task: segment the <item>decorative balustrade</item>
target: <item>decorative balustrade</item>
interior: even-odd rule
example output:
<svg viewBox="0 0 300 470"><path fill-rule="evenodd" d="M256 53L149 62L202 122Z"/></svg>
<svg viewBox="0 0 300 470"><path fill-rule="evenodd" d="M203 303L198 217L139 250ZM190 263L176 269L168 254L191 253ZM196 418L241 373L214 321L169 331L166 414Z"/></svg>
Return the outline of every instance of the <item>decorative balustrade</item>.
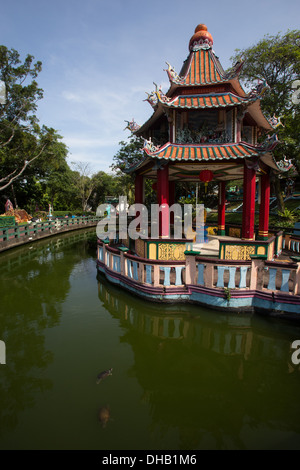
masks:
<svg viewBox="0 0 300 470"><path fill-rule="evenodd" d="M149 286L156 288L170 289L175 288L188 290L188 288L198 286L202 288L214 289L222 295L225 290L235 293L246 291L276 292L289 295L300 295L300 258L295 257L292 262L285 262L267 261L265 256L253 255L251 261L231 261L200 257L198 252L189 251L185 252L186 257L185 261L171 261L151 260L139 257L131 253L127 247L112 247L107 243L98 240L98 260L108 268L110 272L124 277L137 285Z"/></svg>
<svg viewBox="0 0 300 470"><path fill-rule="evenodd" d="M300 237L299 235L287 234L285 236L285 240L284 247L285 249L296 253L300 253Z"/></svg>

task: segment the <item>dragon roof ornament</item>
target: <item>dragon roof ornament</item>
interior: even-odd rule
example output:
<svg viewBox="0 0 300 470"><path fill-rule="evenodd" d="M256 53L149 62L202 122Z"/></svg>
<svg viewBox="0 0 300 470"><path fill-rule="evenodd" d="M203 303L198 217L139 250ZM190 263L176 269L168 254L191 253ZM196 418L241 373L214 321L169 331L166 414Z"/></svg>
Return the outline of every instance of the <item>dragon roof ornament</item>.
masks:
<svg viewBox="0 0 300 470"><path fill-rule="evenodd" d="M164 103L168 102L170 99L162 92L162 88L160 84L159 88L157 84L153 82L153 83L155 86L155 90L150 93L150 94L146 92L146 93L148 96L146 100L143 101L148 101L155 110L159 102Z"/></svg>
<svg viewBox="0 0 300 470"><path fill-rule="evenodd" d="M246 97L260 99L267 90L271 88L270 87L265 79L264 81L260 81L256 86L254 86L246 96Z"/></svg>
<svg viewBox="0 0 300 470"><path fill-rule="evenodd" d="M276 165L281 172L286 172L293 168L294 166L291 161L286 158L286 156L284 156L284 159L277 162L273 156L273 159Z"/></svg>
<svg viewBox="0 0 300 470"><path fill-rule="evenodd" d="M240 57L239 59L229 71L225 74L224 79L229 80L230 80L237 77L240 73L244 64L245 61Z"/></svg>
<svg viewBox="0 0 300 470"><path fill-rule="evenodd" d="M134 118L132 118L132 121L129 121L125 120L126 123L127 121L127 125L124 130L128 129L133 133L137 131L141 126L137 124L134 120Z"/></svg>
<svg viewBox="0 0 300 470"><path fill-rule="evenodd" d="M164 71L166 71L168 75L170 82L181 83L185 82L184 81L184 77L179 76L175 70L176 69L167 62L165 63L168 65L168 69L164 69Z"/></svg>
<svg viewBox="0 0 300 470"><path fill-rule="evenodd" d="M280 125L284 127L284 125L281 121L281 116L280 116L277 118L275 114L268 120L272 127L275 129L280 126Z"/></svg>
<svg viewBox="0 0 300 470"><path fill-rule="evenodd" d="M155 146L152 141L150 137L149 140L148 140L142 137L142 139L144 143L143 150L147 150L152 153L152 152L156 152L160 147L159 146Z"/></svg>

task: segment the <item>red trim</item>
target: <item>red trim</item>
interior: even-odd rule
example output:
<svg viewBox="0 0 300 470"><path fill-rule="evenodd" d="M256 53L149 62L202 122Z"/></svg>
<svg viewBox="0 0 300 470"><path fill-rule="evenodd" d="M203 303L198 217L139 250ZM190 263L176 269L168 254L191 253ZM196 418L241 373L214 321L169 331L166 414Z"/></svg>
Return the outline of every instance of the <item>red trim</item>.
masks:
<svg viewBox="0 0 300 470"><path fill-rule="evenodd" d="M270 181L269 174L265 174L261 176L261 196L259 214L259 232L264 232L268 233L269 223L269 215L270 193Z"/></svg>
<svg viewBox="0 0 300 470"><path fill-rule="evenodd" d="M161 207L159 226L159 232L160 236L165 237L169 237L169 177L169 168L167 164L161 169L157 169L157 174L158 192L157 190L158 198L158 203Z"/></svg>
<svg viewBox="0 0 300 470"><path fill-rule="evenodd" d="M225 199L226 194L225 191L226 183L223 181L219 183L219 196L218 215L218 226L220 227L224 227L225 230L225 205L226 197Z"/></svg>
<svg viewBox="0 0 300 470"><path fill-rule="evenodd" d="M135 203L138 203L143 204L143 176L139 174L137 174L135 178Z"/></svg>
<svg viewBox="0 0 300 470"><path fill-rule="evenodd" d="M242 238L250 240L254 239L254 232L255 210L255 203L256 181L256 174L254 169L249 169L245 161L244 167L243 204L243 217L242 234Z"/></svg>

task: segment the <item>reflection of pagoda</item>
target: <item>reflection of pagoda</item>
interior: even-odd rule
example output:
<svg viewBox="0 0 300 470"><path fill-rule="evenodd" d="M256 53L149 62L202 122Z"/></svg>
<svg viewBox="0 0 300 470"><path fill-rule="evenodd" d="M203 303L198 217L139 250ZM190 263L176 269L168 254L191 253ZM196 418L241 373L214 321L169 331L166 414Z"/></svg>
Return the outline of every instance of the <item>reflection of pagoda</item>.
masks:
<svg viewBox="0 0 300 470"><path fill-rule="evenodd" d="M204 310L197 311L197 319L187 315L188 309L164 305L161 309L157 309L149 302L133 301L127 296L120 296L118 288L99 279L98 288L99 300L117 323L121 332L120 342L131 352L127 376L140 386L140 400L148 415L150 432L148 445L154 435L158 436L160 449L172 434L174 448L187 449L202 449L207 447L207 435L213 440L215 448L247 448L247 444L260 443L261 435L257 436L257 429L263 429L264 435L271 437L273 432L286 429L299 435L299 423L295 416L298 410L297 401L290 400L287 388L298 383L298 370L289 364L290 352L289 337L293 337L294 326L281 325L279 335L276 325L258 317L226 315L218 316L210 315ZM288 371L295 373L294 382L287 379ZM246 425L251 422L252 432ZM121 385L124 389L123 377Z"/></svg>
<svg viewBox="0 0 300 470"><path fill-rule="evenodd" d="M250 93L245 93L240 84L238 78L243 62L239 62L226 74L212 48L213 40L205 25L199 24L189 43L189 55L179 75L169 63L167 72L170 82L170 88L165 95L158 86L147 98L154 111L149 120L139 128L133 120L128 126L136 136L141 136L144 140L145 157L128 171L136 174L136 203L143 203L143 191L144 177L157 181L157 201L165 212L162 221L160 234L164 237L169 237L168 210L165 206L174 204L175 181L204 182L214 181L219 183L218 234L225 235L225 182L244 178L244 191L243 220L241 238L247 240L254 240L254 228L256 177L261 178L259 233L259 239L268 239L270 183L269 178L271 169L276 172L289 168L288 163L277 164L273 158L272 151L278 141L275 134L267 138L263 144L258 144L256 139L263 134L273 132L274 128L264 116L260 107L260 99L268 85L260 82Z"/></svg>

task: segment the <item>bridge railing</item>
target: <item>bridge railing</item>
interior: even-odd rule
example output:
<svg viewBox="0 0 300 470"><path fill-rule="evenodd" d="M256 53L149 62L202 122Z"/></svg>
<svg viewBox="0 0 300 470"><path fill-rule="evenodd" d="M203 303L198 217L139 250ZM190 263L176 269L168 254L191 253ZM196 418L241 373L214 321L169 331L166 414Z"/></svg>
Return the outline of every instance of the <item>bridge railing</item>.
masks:
<svg viewBox="0 0 300 470"><path fill-rule="evenodd" d="M92 217L79 217L49 220L44 222L35 222L24 224L18 225L16 224L12 226L8 227L0 227L0 243L3 242L15 239L29 238L33 235L34 236L37 234L41 233L54 231L58 231L65 228L70 226L81 225L86 225L90 223L99 221L99 217L90 216Z"/></svg>

